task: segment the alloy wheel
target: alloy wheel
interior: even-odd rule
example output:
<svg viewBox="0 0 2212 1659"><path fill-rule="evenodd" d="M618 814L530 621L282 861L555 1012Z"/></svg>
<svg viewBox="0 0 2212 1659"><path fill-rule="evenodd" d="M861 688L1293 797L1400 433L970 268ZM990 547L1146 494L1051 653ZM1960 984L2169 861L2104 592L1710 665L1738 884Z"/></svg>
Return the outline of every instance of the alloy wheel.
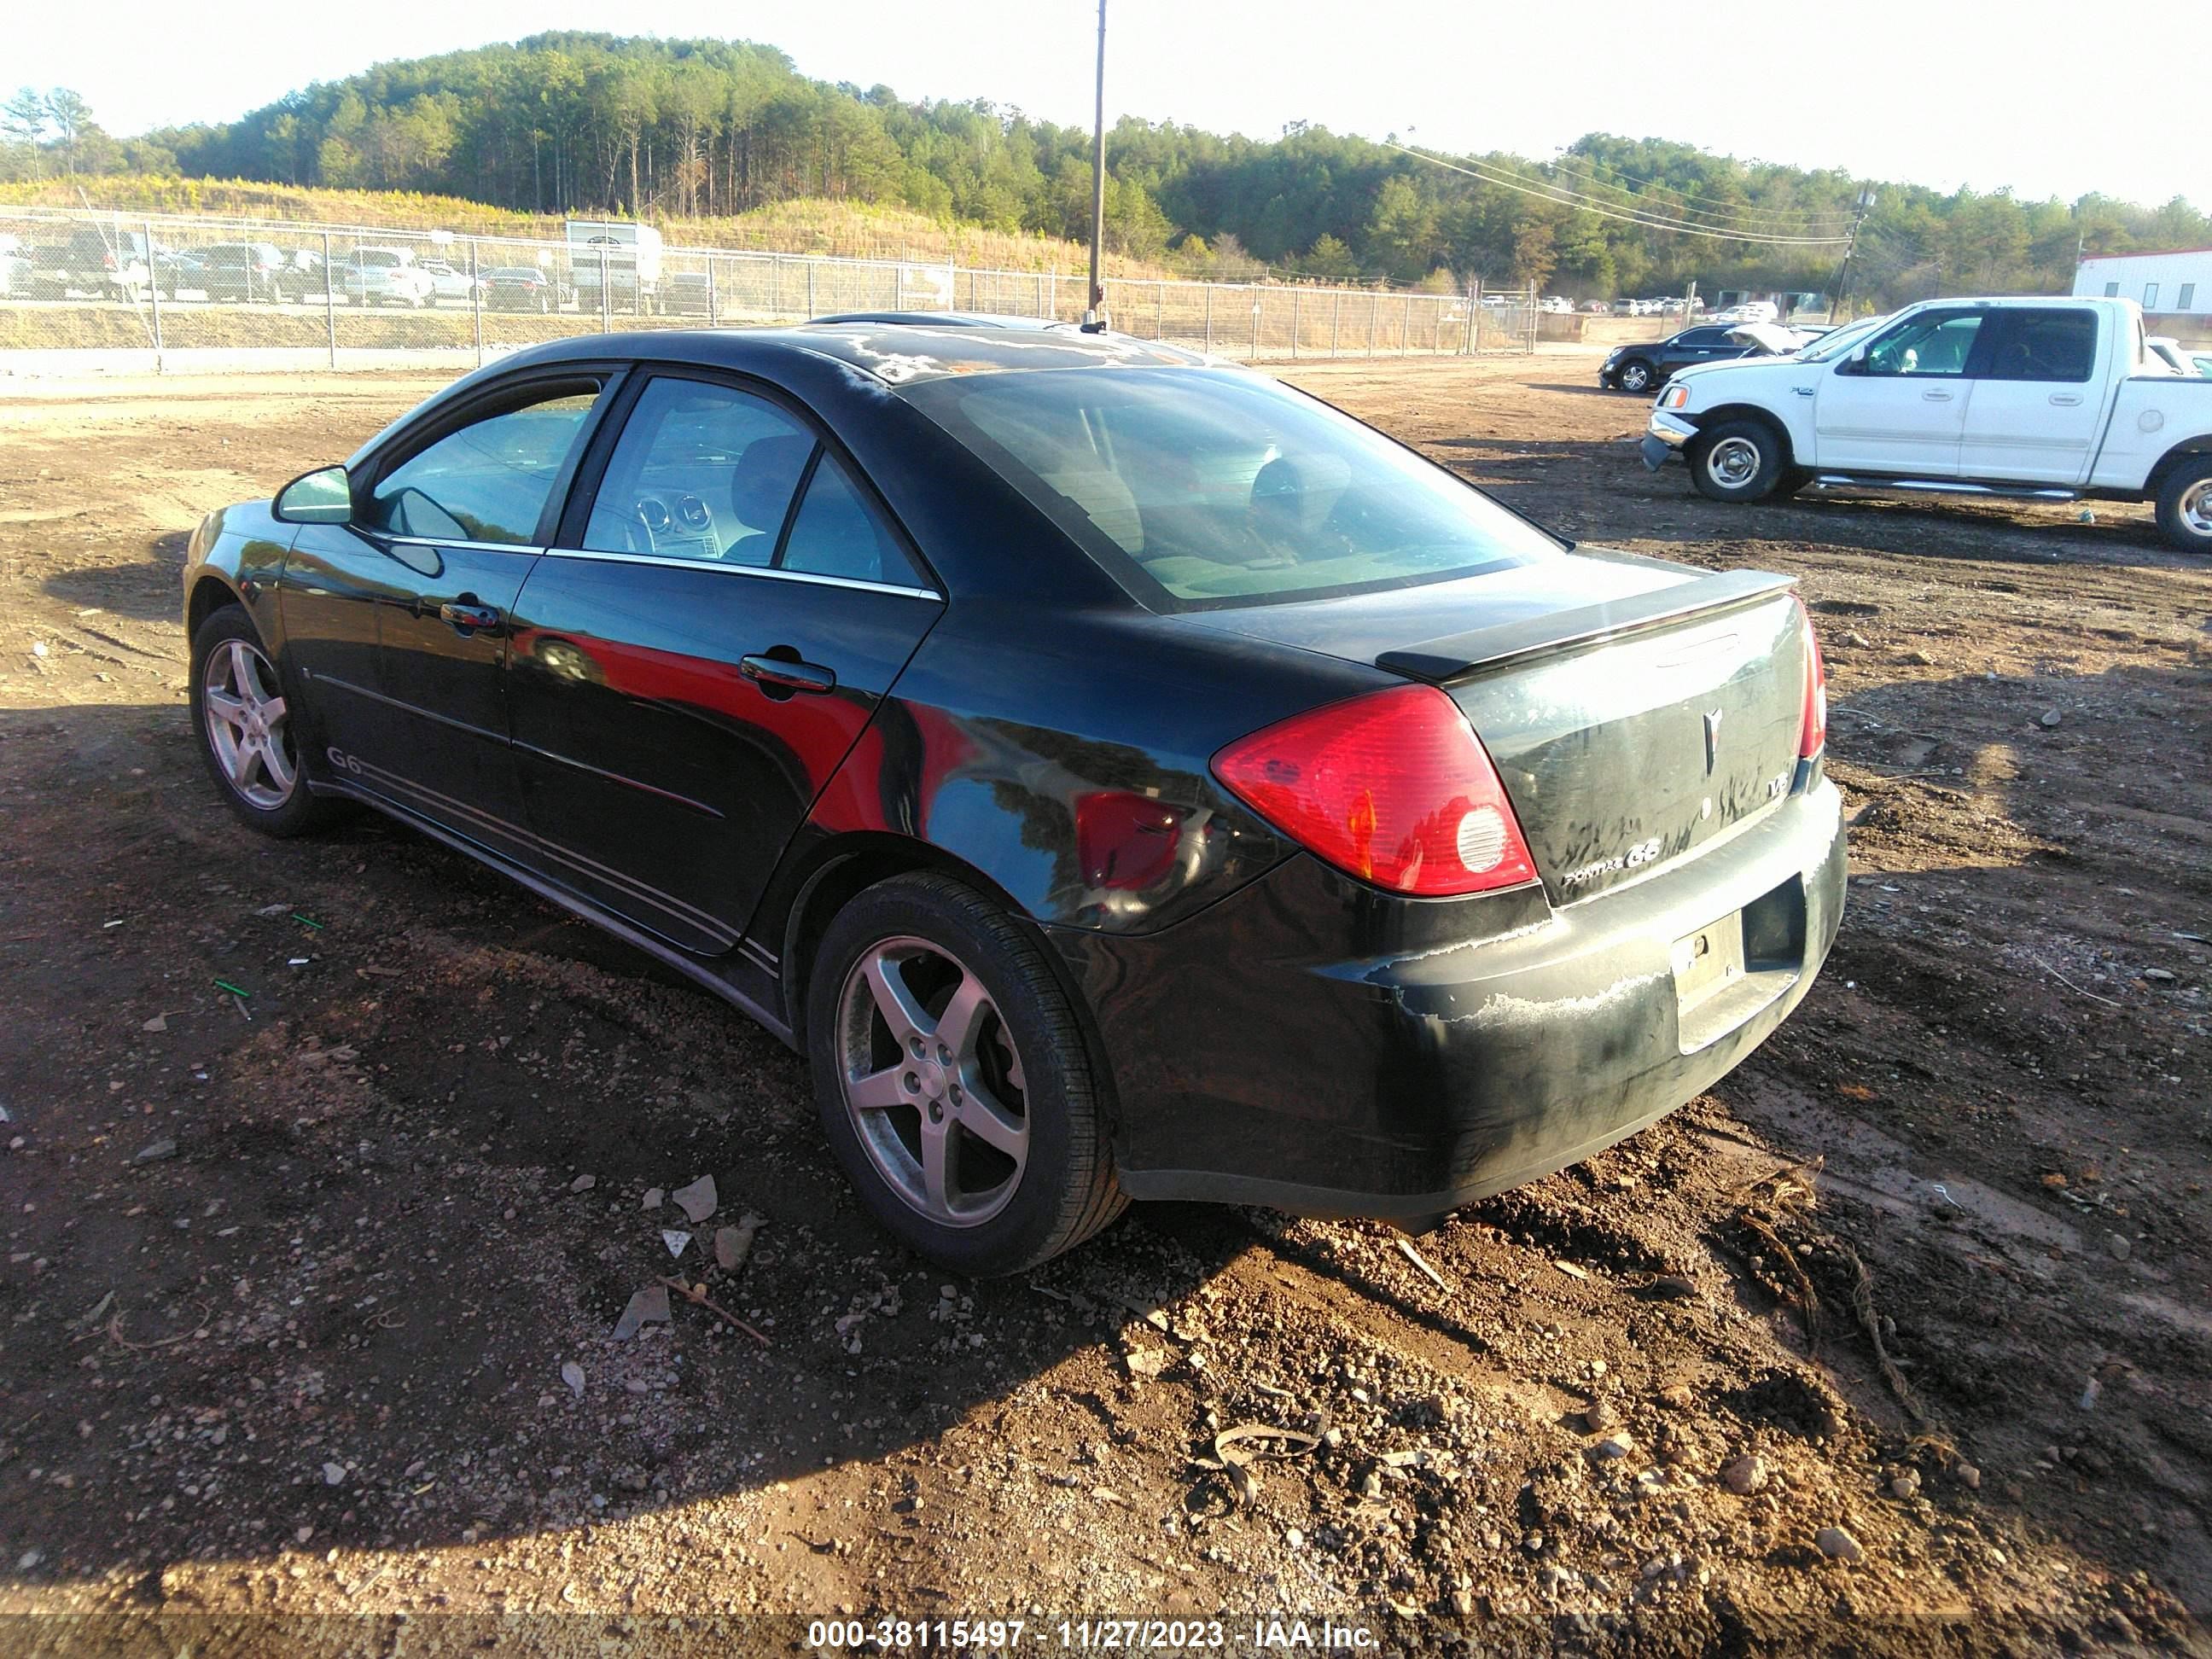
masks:
<svg viewBox="0 0 2212 1659"><path fill-rule="evenodd" d="M2185 528L2194 536L2212 538L2212 477L2197 481L2184 492L2179 502L2177 516Z"/></svg>
<svg viewBox="0 0 2212 1659"><path fill-rule="evenodd" d="M1745 437L1729 437L1715 444L1705 460L1708 475L1715 483L1727 489L1739 489L1750 483L1756 477L1763 460L1758 447Z"/></svg>
<svg viewBox="0 0 2212 1659"><path fill-rule="evenodd" d="M264 654L242 639L222 640L207 658L202 684L204 720L210 746L232 788L249 805L264 811L284 806L297 786L297 766L290 741L286 701L277 691L275 669Z"/></svg>
<svg viewBox="0 0 2212 1659"><path fill-rule="evenodd" d="M840 994L836 1036L839 1084L853 1128L874 1169L908 1206L940 1226L972 1227L988 1222L1005 1208L1019 1186L1030 1149L1030 1125L1021 1059L1010 1028L979 976L943 947L914 936L881 939L860 955Z"/></svg>

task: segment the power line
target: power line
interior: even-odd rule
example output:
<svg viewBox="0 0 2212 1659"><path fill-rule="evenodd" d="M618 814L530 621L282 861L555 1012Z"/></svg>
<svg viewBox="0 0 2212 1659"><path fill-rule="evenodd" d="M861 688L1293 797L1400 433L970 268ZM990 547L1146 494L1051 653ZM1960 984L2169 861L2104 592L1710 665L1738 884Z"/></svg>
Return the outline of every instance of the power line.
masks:
<svg viewBox="0 0 2212 1659"><path fill-rule="evenodd" d="M1849 224L1854 216L1849 210L1784 209L1754 207L1748 204L1727 204L1655 179L1643 179L1577 152L1568 151L1547 166L1566 167L1574 162L1585 169L1591 183L1601 185L1605 182L1595 175L1602 171L1632 185L1671 195L1685 203L1681 212L1701 214L1707 217L1725 216L1746 218L1763 218L1778 222L1797 220L1807 228L1816 223L1825 225ZM1695 208L1687 204L1700 201L1714 203L1711 208Z"/></svg>
<svg viewBox="0 0 2212 1659"><path fill-rule="evenodd" d="M1850 236L1796 236L1717 228L1642 210L1620 208L1559 185L1536 184L1489 163L1460 164L1386 140L1387 147L1493 185L1575 210L1668 232L1717 240L1781 246L1844 246Z"/></svg>
<svg viewBox="0 0 2212 1659"><path fill-rule="evenodd" d="M1502 188L1600 216L1675 234L1720 240L1777 246L1841 246L1850 242L1849 235L1790 236L1717 228L1633 210L1626 210L1559 185L1534 184L1517 176L1499 176L1500 169L1484 170L1484 164L1462 165L1387 140L1385 147Z"/></svg>

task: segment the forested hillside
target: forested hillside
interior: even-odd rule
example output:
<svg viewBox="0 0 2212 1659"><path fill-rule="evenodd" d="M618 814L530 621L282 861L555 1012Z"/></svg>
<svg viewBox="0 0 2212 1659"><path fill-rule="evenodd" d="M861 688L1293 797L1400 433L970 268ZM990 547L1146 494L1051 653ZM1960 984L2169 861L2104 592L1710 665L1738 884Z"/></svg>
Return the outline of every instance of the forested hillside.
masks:
<svg viewBox="0 0 2212 1659"><path fill-rule="evenodd" d="M905 101L888 88L827 84L801 76L775 47L744 42L544 33L515 43L377 66L343 81L312 86L230 123L112 138L74 94L25 89L0 107L0 179L91 174L209 177L453 197L534 215L629 213L670 222L727 218L775 204L811 199L902 208L938 222L1009 234L1083 239L1089 215L1089 134L990 105ZM1469 171L1455 171L1375 142L1294 122L1267 142L1125 118L1109 135L1109 244L1121 254L1194 274L1292 276L1449 286L1532 282L1580 298L1743 286L1828 289L1868 185L1875 196L1852 268L1851 289L1863 301L1899 301L1942 291L2052 289L2067 285L2078 247L2098 252L2212 240L2212 220L2182 200L2152 209L2091 197L2073 204L1928 189L1717 156L1665 141L1589 135L1550 164L1501 155L1452 158Z"/></svg>

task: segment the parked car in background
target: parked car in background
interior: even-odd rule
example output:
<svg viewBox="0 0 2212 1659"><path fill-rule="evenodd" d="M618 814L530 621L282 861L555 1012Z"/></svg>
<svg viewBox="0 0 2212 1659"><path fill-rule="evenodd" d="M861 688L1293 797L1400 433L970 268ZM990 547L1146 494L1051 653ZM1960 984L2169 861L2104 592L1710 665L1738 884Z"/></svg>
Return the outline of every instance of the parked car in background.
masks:
<svg viewBox="0 0 2212 1659"><path fill-rule="evenodd" d="M1639 395L1654 392L1681 368L1772 349L1772 344L1737 338L1729 325L1716 321L1691 327L1659 342L1616 347L1601 363L1598 376L1602 386Z"/></svg>
<svg viewBox="0 0 2212 1659"><path fill-rule="evenodd" d="M2204 364L2212 362L2212 355L2191 352L2182 346L2178 339L2172 337L2152 336L2146 339L2145 345L2153 356L2179 374L2193 377L2206 374Z"/></svg>
<svg viewBox="0 0 2212 1659"><path fill-rule="evenodd" d="M1680 454L1699 492L1716 501L1752 501L1819 484L1986 495L2154 501L2160 529L2178 549L2212 556L2212 380L2177 377L2146 350L2141 307L2129 299L2042 297L1952 299L1923 302L1879 323L1838 329L1799 355L1684 368L1656 401L1642 450L1654 471Z"/></svg>
<svg viewBox="0 0 2212 1659"><path fill-rule="evenodd" d="M88 224L76 226L63 240L40 248L33 254L35 290L41 297L63 298L73 294L133 302L143 298L152 281L155 265L161 253L146 232Z"/></svg>
<svg viewBox="0 0 2212 1659"><path fill-rule="evenodd" d="M302 835L345 799L378 808L576 912L745 1011L809 1060L824 1137L865 1207L904 1246L963 1273L1016 1273L1097 1233L1132 1199L1206 1200L1427 1224L1467 1202L1593 1155L1713 1085L1769 1036L1810 991L1834 939L1846 891L1839 794L1824 775L1825 686L1811 623L1788 578L1578 550L1371 428L1265 376L1157 343L1047 328L860 324L588 335L521 350L447 388L351 457L202 523L183 571L192 730L213 782L249 833ZM337 881L375 848L349 840L323 866Z"/></svg>
<svg viewBox="0 0 2212 1659"><path fill-rule="evenodd" d="M430 303L436 304L452 302L467 305L474 303L478 281L442 258L416 260L416 267L430 277L432 287Z"/></svg>
<svg viewBox="0 0 2212 1659"><path fill-rule="evenodd" d="M1547 295L1540 300L1538 309L1546 314L1572 314L1575 308L1572 301L1563 296L1554 295Z"/></svg>
<svg viewBox="0 0 2212 1659"><path fill-rule="evenodd" d="M351 303L366 307L396 305L420 308L430 303L435 290L432 276L416 264L411 251L397 247L361 247L349 252L340 264L342 291Z"/></svg>
<svg viewBox="0 0 2212 1659"><path fill-rule="evenodd" d="M1744 323L1772 323L1779 320L1778 308L1770 301L1756 301L1738 303L1712 314L1708 320L1716 323L1740 324Z"/></svg>
<svg viewBox="0 0 2212 1659"><path fill-rule="evenodd" d="M548 313L560 309L563 296L551 275L534 266L511 266L493 269L483 278L485 305L492 309Z"/></svg>
<svg viewBox="0 0 2212 1659"><path fill-rule="evenodd" d="M20 237L11 233L0 233L0 297L23 298L30 296L33 290L33 264Z"/></svg>
<svg viewBox="0 0 2212 1659"><path fill-rule="evenodd" d="M1600 315L1607 314L1611 308L1609 302L1600 300L1592 300L1584 302L1579 308L1583 313Z"/></svg>
<svg viewBox="0 0 2212 1659"><path fill-rule="evenodd" d="M674 272L663 275L660 295L661 307L664 314L708 317L712 313L714 296L708 276L703 272Z"/></svg>
<svg viewBox="0 0 2212 1659"><path fill-rule="evenodd" d="M273 301L295 296L289 263L275 245L264 242L238 242L211 245L201 251L200 287L209 300L246 302Z"/></svg>

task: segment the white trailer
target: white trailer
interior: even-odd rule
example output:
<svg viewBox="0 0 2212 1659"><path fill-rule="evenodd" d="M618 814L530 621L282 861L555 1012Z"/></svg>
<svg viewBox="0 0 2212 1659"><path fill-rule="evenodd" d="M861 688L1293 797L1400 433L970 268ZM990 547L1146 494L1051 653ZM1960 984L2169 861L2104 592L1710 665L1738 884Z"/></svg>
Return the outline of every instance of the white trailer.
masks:
<svg viewBox="0 0 2212 1659"><path fill-rule="evenodd" d="M643 315L659 314L660 301L662 236L656 228L635 222L571 219L566 222L571 287L575 290L580 311L604 310Z"/></svg>

